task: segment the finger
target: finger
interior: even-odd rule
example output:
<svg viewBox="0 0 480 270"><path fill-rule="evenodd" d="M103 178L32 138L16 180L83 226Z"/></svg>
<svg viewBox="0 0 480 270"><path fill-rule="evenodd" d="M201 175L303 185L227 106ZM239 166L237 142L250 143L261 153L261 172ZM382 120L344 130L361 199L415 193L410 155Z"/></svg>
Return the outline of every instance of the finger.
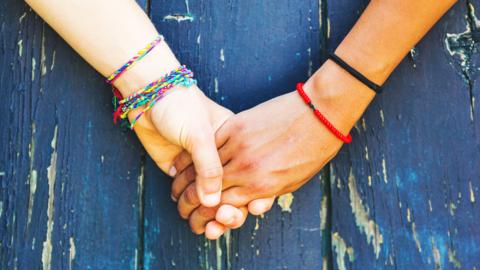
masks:
<svg viewBox="0 0 480 270"><path fill-rule="evenodd" d="M215 215L218 207L210 207L200 206L192 212L189 218L189 224L193 232L197 234L202 234L205 232L205 228L208 222L213 220L215 219Z"/></svg>
<svg viewBox="0 0 480 270"><path fill-rule="evenodd" d="M175 157L173 164L174 167L177 172L181 172L186 169L186 168L192 164L192 160L191 156L187 151L183 150L180 154Z"/></svg>
<svg viewBox="0 0 480 270"><path fill-rule="evenodd" d="M243 206L244 207L237 208L233 206L224 204L220 206L215 215L215 220L227 227L233 229L238 228L243 225L248 215L247 207Z"/></svg>
<svg viewBox="0 0 480 270"><path fill-rule="evenodd" d="M272 208L273 205L275 200L275 196L273 196L273 197L261 199L257 199L252 201L248 204L248 211L253 215L261 215L268 211Z"/></svg>
<svg viewBox="0 0 480 270"><path fill-rule="evenodd" d="M254 195L252 191L251 193L251 189L244 187L233 187L223 191L222 194L221 198L222 204L226 204L231 205L237 207L241 207L246 205L255 198L253 197Z"/></svg>
<svg viewBox="0 0 480 270"><path fill-rule="evenodd" d="M194 141L192 151L192 159L194 163L196 174L196 183L198 194L201 204L208 207L212 207L218 205L220 201L222 182L223 170L213 137L205 136L201 135Z"/></svg>
<svg viewBox="0 0 480 270"><path fill-rule="evenodd" d="M227 230L227 228L221 224L215 221L211 221L207 223L205 231L205 235L207 239L211 240L215 240L221 237Z"/></svg>
<svg viewBox="0 0 480 270"><path fill-rule="evenodd" d="M235 151L239 150L236 143L232 141L227 141L223 146L218 149L218 154L223 165L225 165L231 160L234 155Z"/></svg>
<svg viewBox="0 0 480 270"><path fill-rule="evenodd" d="M184 170L177 175L174 179L172 183L171 190L171 195L172 199L176 202L182 193L187 187L187 186L195 180L195 170L193 166L190 166Z"/></svg>
<svg viewBox="0 0 480 270"><path fill-rule="evenodd" d="M228 119L217 128L215 134L215 141L217 148L221 148L228 140L231 134L231 127L232 125L230 124L232 120L228 120Z"/></svg>
<svg viewBox="0 0 480 270"><path fill-rule="evenodd" d="M200 201L198 197L196 189L196 185L193 183L186 188L179 198L177 208L179 213L182 218L187 219L188 219L190 215L196 208L200 206Z"/></svg>

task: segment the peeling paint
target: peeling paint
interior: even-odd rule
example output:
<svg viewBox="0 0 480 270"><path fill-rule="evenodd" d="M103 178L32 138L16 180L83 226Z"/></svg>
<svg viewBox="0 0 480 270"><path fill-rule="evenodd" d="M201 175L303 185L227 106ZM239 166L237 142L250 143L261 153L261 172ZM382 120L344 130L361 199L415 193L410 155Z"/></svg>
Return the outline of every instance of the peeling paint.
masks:
<svg viewBox="0 0 480 270"><path fill-rule="evenodd" d="M31 218L34 204L35 195L37 184L38 172L33 168L34 164L35 156L36 143L35 141L36 127L35 123L31 123L31 136L29 146L29 152L28 152L30 164L29 167L29 196L28 203L27 226L27 230L31 222Z"/></svg>
<svg viewBox="0 0 480 270"><path fill-rule="evenodd" d="M45 32L44 28L42 32L41 49L40 67L41 72L41 76L45 76L46 72L47 74L46 60L45 43Z"/></svg>
<svg viewBox="0 0 480 270"><path fill-rule="evenodd" d="M322 270L327 270L329 269L327 259L328 261L327 257L323 257L322 260Z"/></svg>
<svg viewBox="0 0 480 270"><path fill-rule="evenodd" d="M379 114L380 114L381 122L382 127L384 127L385 118L384 117L384 113L382 109L380 109Z"/></svg>
<svg viewBox="0 0 480 270"><path fill-rule="evenodd" d="M225 231L224 235L226 250L226 256L227 266L227 270L230 270L231 268L231 240L232 242L231 234L231 230L229 229Z"/></svg>
<svg viewBox="0 0 480 270"><path fill-rule="evenodd" d="M201 42L201 35L200 33L197 37L197 41L196 39L197 44L200 44Z"/></svg>
<svg viewBox="0 0 480 270"><path fill-rule="evenodd" d="M368 148L366 145L365 147L365 158L368 162L369 158Z"/></svg>
<svg viewBox="0 0 480 270"><path fill-rule="evenodd" d="M416 230L416 225L414 221L411 226L413 237L416 244L417 249L421 254L422 250L421 243L418 238L418 236Z"/></svg>
<svg viewBox="0 0 480 270"><path fill-rule="evenodd" d="M291 206L293 202L294 197L292 193L288 193L278 197L277 204L281 207L282 211L283 212L287 212L291 213L292 209L291 210Z"/></svg>
<svg viewBox="0 0 480 270"><path fill-rule="evenodd" d="M431 238L432 250L435 266L435 270L440 270L442 269L441 264L441 257L440 252L436 246L435 241L435 240L433 237Z"/></svg>
<svg viewBox="0 0 480 270"><path fill-rule="evenodd" d="M469 181L469 188L470 198L470 202L473 203L475 202L475 195L472 185L471 181Z"/></svg>
<svg viewBox="0 0 480 270"><path fill-rule="evenodd" d="M27 14L27 12L24 12L19 18L19 23L21 24L25 18Z"/></svg>
<svg viewBox="0 0 480 270"><path fill-rule="evenodd" d="M417 59L418 55L418 49L414 47L410 50L410 56L413 62L413 67L416 68L416 63L415 63Z"/></svg>
<svg viewBox="0 0 480 270"><path fill-rule="evenodd" d="M388 183L387 170L386 165L386 161L384 157L382 159L382 167L383 179L385 183Z"/></svg>
<svg viewBox="0 0 480 270"><path fill-rule="evenodd" d="M379 258L382 242L383 244L383 237L380 231L379 227L374 221L369 218L369 214L367 209L363 204L361 197L357 190L355 177L354 176L352 170L350 170L350 174L348 179L348 183L350 203L357 227L366 237L367 243L372 245L375 254L377 259Z"/></svg>
<svg viewBox="0 0 480 270"><path fill-rule="evenodd" d="M220 61L225 62L224 48L223 50L223 47L220 51Z"/></svg>
<svg viewBox="0 0 480 270"><path fill-rule="evenodd" d="M222 251L220 243L220 239L217 239L215 242L216 245L215 246L216 262L216 266L217 270L221 270L222 268Z"/></svg>
<svg viewBox="0 0 480 270"><path fill-rule="evenodd" d="M456 256L456 251L449 248L448 251L448 256L449 262L453 264L453 266L457 269L462 269L462 265L461 263Z"/></svg>
<svg viewBox="0 0 480 270"><path fill-rule="evenodd" d="M259 218L257 217L255 218L256 222L254 229L256 232L258 230L260 226L259 225Z"/></svg>
<svg viewBox="0 0 480 270"><path fill-rule="evenodd" d="M20 39L17 43L18 49L18 53L19 57L22 57L23 53L23 39Z"/></svg>
<svg viewBox="0 0 480 270"><path fill-rule="evenodd" d="M216 76L214 79L214 91L215 93L219 93L219 84L218 79Z"/></svg>
<svg viewBox="0 0 480 270"><path fill-rule="evenodd" d="M354 261L354 251L352 247L347 247L347 246L344 240L339 234L338 232L334 232L332 235L332 247L336 254L336 260L337 266L339 270L346 270L345 261L345 255L349 254L348 255L350 263Z"/></svg>
<svg viewBox="0 0 480 270"><path fill-rule="evenodd" d="M474 121L474 112L475 98L473 94L473 72L471 68L471 56L479 51L476 44L479 41L477 36L480 31L480 22L475 14L475 8L471 3L467 1L468 5L467 6L468 13L466 17L466 31L459 33L447 33L444 41L445 47L450 56L458 56L461 74L468 88L470 99L470 120Z"/></svg>
<svg viewBox="0 0 480 270"><path fill-rule="evenodd" d="M52 60L50 68L50 72L51 71L54 69L56 56L56 50L54 50L52 56Z"/></svg>
<svg viewBox="0 0 480 270"><path fill-rule="evenodd" d="M76 254L76 249L73 237L70 237L69 240L70 247L69 248L69 269L71 270L72 268L72 264L75 258Z"/></svg>
<svg viewBox="0 0 480 270"><path fill-rule="evenodd" d="M32 59L32 65L31 78L32 83L35 79L36 62L36 60L33 56Z"/></svg>
<svg viewBox="0 0 480 270"><path fill-rule="evenodd" d="M189 13L185 14L177 13L173 13L175 14L170 14L165 16L163 19L165 21L170 20L174 20L178 22L187 21L191 22L194 21L194 17L193 15Z"/></svg>
<svg viewBox="0 0 480 270"><path fill-rule="evenodd" d="M29 177L29 192L28 209L27 224L27 228L28 228L31 222L31 220L33 209L35 196L37 184L37 180L38 174L36 170L31 170Z"/></svg>
<svg viewBox="0 0 480 270"><path fill-rule="evenodd" d="M3 213L3 201L0 201L0 219L2 217Z"/></svg>
<svg viewBox="0 0 480 270"><path fill-rule="evenodd" d="M454 216L455 215L455 211L457 207L456 206L452 201L449 205L449 211L451 216Z"/></svg>
<svg viewBox="0 0 480 270"><path fill-rule="evenodd" d="M327 216L327 196L324 195L321 202L320 217L320 228L321 230L325 230L326 226Z"/></svg>
<svg viewBox="0 0 480 270"><path fill-rule="evenodd" d="M48 187L48 194L47 217L47 230L45 240L43 244L42 257L43 270L51 270L51 256L53 247L52 244L52 234L54 222L53 216L54 214L54 197L55 193L54 188L56 179L57 155L56 149L57 143L58 127L55 125L53 138L51 142L52 151L50 165L47 169Z"/></svg>
<svg viewBox="0 0 480 270"><path fill-rule="evenodd" d="M187 0L185 0L185 2L187 13L190 13L189 5L189 1Z"/></svg>
<svg viewBox="0 0 480 270"><path fill-rule="evenodd" d="M327 18L327 38L330 38L331 33L331 29L330 18Z"/></svg>
<svg viewBox="0 0 480 270"><path fill-rule="evenodd" d="M407 220L410 224L411 220L411 213L410 208L407 208Z"/></svg>

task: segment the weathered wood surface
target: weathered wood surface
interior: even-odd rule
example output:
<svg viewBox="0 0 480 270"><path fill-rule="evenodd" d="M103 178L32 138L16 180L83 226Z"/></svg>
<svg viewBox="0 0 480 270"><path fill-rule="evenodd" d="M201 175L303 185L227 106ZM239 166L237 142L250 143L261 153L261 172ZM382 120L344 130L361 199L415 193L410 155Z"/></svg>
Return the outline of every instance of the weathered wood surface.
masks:
<svg viewBox="0 0 480 270"><path fill-rule="evenodd" d="M388 82L384 93L376 99L354 131L355 143L343 148L338 157L320 174L293 196L293 203L289 204L288 198L262 218L250 218L242 229L232 231L219 241L208 241L191 233L186 223L179 219L175 205L169 198L171 180L163 174L146 155L133 134L122 132L111 124L110 92L100 77L21 1L5 0L0 3L0 88L3 104L0 108L0 122L3 128L0 139L0 269L413 269L480 269L480 209L477 201L480 184L480 151L477 73L479 61L476 44L480 25L474 9L480 1L460 1L403 62ZM207 1L151 0L142 3L158 28L165 36L181 60L195 71L201 87L212 99L237 112L291 90L295 82L306 79L319 65L327 48L333 48L342 40L368 1L337 0L333 1L293 0L267 1Z"/></svg>
<svg viewBox="0 0 480 270"><path fill-rule="evenodd" d="M118 128L113 126L109 117L111 111L110 92L99 75L80 58L76 53L21 1L0 1L0 85L2 101L0 108L0 121L2 128L0 143L0 178L1 182L0 203L0 232L1 238L0 269L123 269L135 267L140 246L139 237L139 211L138 180L141 170L142 150L133 134L120 132Z"/></svg>
<svg viewBox="0 0 480 270"><path fill-rule="evenodd" d="M479 22L476 18L475 7L480 7L480 1L460 1L407 57L386 84L384 93L376 99L354 131L354 143L344 148L332 164L331 186L332 194L332 248L335 269L480 269L480 206L478 202L480 183L480 115L478 111L478 62L477 46ZM353 14L359 14L368 1L359 1L355 4L344 0L328 6L332 37L328 46L335 47L357 18Z"/></svg>
<svg viewBox="0 0 480 270"><path fill-rule="evenodd" d="M152 1L150 10L152 18L158 29L164 34L179 58L196 72L200 87L213 99L236 112L249 108L270 98L292 90L296 81L305 80L319 65L323 39L320 33L320 26L318 1L198 1ZM143 267L149 269L321 269L323 264L320 210L322 195L318 177L294 195L291 213L277 206L263 218L250 218L242 229L233 231L227 236L216 242L212 242L193 236L185 223L178 218L175 204L169 200L170 180L160 173L153 162L147 160L145 186L145 208L144 212L145 230Z"/></svg>

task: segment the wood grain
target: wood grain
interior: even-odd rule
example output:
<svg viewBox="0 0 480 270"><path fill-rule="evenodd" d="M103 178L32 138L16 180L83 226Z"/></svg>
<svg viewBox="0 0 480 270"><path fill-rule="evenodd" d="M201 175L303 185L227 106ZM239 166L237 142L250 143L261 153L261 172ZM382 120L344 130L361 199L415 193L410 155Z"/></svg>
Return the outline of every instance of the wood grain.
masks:
<svg viewBox="0 0 480 270"><path fill-rule="evenodd" d="M479 1L460 1L431 31L404 60L387 82L384 93L376 98L354 131L354 143L345 148L332 163L332 247L336 269L480 269L479 223L480 207L476 199L480 185L480 170L479 115L475 107L479 103L474 99L478 94L476 83L478 58L476 41L475 8ZM338 1L328 7L332 38L328 46L335 47L356 19L352 17L346 21L346 14L359 14L368 1L353 6L351 1ZM459 41L455 38L458 34L462 35Z"/></svg>
<svg viewBox="0 0 480 270"><path fill-rule="evenodd" d="M475 8L480 6L480 1L466 0L459 2L404 60L387 82L384 93L377 97L353 132L355 142L344 148L333 162L303 188L280 201L263 217L250 217L241 229L232 231L217 241L209 241L190 232L186 222L178 217L176 206L170 199L171 179L163 174L146 155L133 133L123 132L111 123L111 94L101 77L89 66L22 2L6 0L0 3L0 122L3 128L0 137L0 269L362 269L480 269L480 208L478 203L480 183L480 131L478 103L479 23ZM345 0L213 1L147 0L140 1L182 62L193 69L201 87L211 98L236 112L247 109L264 101L292 90L296 82L305 80L323 61L326 50L336 48L369 1Z"/></svg>

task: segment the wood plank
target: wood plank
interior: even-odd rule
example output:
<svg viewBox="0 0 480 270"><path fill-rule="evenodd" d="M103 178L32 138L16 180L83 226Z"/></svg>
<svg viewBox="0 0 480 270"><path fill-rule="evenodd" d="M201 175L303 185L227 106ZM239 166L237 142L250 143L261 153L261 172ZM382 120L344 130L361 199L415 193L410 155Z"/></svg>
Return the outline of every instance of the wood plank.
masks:
<svg viewBox="0 0 480 270"><path fill-rule="evenodd" d="M480 148L478 103L477 67L479 63L477 51L478 31L473 7L479 6L479 1L460 1L441 21L401 64L386 84L384 93L377 97L353 132L355 142L344 148L332 163L332 249L335 269L480 269L479 249L480 207L478 203L478 190L480 186ZM329 17L331 24L331 37L329 46L334 49L356 19L352 14L359 14L368 1L342 1L329 1Z"/></svg>
<svg viewBox="0 0 480 270"><path fill-rule="evenodd" d="M319 66L323 35L320 30L319 1L304 1L284 0L271 2L267 1L175 1L155 0L151 2L151 15L154 22L183 63L187 64L196 74L200 86L212 99L237 112L251 107L270 98L293 90L295 83L304 79ZM283 211L278 205L263 218L249 218L246 225L217 241L208 241L191 233L186 223L178 218L175 204L170 201L170 179L161 173L151 161L147 160L145 171L145 235L144 239L145 255L143 263L145 269L321 269L324 262L322 251L322 237L320 211L323 195L318 176L294 195L291 213Z"/></svg>
<svg viewBox="0 0 480 270"><path fill-rule="evenodd" d="M0 203L0 269L134 269L137 265L137 250L140 246L139 237L139 180L143 151L133 134L120 132L119 128L113 126L110 117L112 109L110 92L99 74L94 71L21 1L8 0L0 2L0 88L3 104L0 108L0 121L3 127L0 139L0 178L1 182Z"/></svg>

